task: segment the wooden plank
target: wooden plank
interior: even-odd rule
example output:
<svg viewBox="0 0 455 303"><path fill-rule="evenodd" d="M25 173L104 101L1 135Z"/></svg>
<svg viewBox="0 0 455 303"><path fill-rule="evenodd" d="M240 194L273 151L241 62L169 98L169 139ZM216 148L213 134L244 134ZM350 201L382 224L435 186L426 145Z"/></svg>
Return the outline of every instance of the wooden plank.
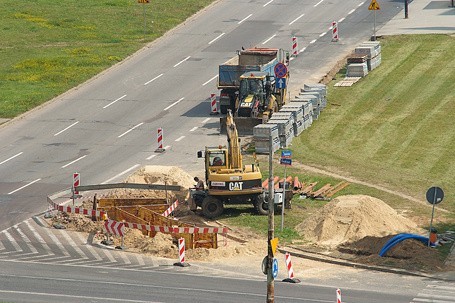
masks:
<svg viewBox="0 0 455 303"><path fill-rule="evenodd" d="M327 191L331 189L331 184L327 184L325 185L319 189L314 192L310 193L310 197L317 198L315 197L320 197Z"/></svg>
<svg viewBox="0 0 455 303"><path fill-rule="evenodd" d="M306 187L302 189L300 193L306 195L312 191L314 187L315 186L316 186L318 182L312 182L314 183L309 183Z"/></svg>
<svg viewBox="0 0 455 303"><path fill-rule="evenodd" d="M144 205L152 205L167 204L166 199L150 198L102 198L98 200L98 205L101 209L103 207L114 206L123 206Z"/></svg>
<svg viewBox="0 0 455 303"><path fill-rule="evenodd" d="M334 187L331 191L327 193L325 197L328 198L332 197L333 195L347 187L350 183L345 181L341 182Z"/></svg>

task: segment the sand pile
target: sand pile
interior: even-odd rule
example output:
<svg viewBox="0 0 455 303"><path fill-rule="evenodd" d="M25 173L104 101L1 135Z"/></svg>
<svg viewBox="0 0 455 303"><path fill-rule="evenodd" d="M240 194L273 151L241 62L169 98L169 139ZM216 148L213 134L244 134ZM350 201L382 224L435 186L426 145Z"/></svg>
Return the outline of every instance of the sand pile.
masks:
<svg viewBox="0 0 455 303"><path fill-rule="evenodd" d="M364 195L350 195L346 196L340 196L327 204L315 214L300 224L296 227L297 231L308 240L321 245L334 247L342 243L357 241L367 236L380 237L403 232L412 233L420 232L416 224L410 220L398 215L396 211L382 201L376 198Z"/></svg>
<svg viewBox="0 0 455 303"><path fill-rule="evenodd" d="M182 190L178 192L170 191L167 192L168 197L171 201L177 199L184 201L188 194L188 189L194 186L195 183L192 176L178 167L172 166L155 166L146 166L141 168L127 178L124 182L131 183L148 184L177 185L182 187ZM166 191L141 190L129 189L117 189L110 192L108 196L112 198L144 198L151 197L159 199L166 199Z"/></svg>
<svg viewBox="0 0 455 303"><path fill-rule="evenodd" d="M267 242L263 240L252 240L245 243L241 243L230 241L225 246L219 240L219 247L215 249L198 248L186 251L186 255L189 260L210 261L214 261L222 259L229 258L244 256L264 255L267 254ZM220 238L223 236L219 235L218 237Z"/></svg>
<svg viewBox="0 0 455 303"><path fill-rule="evenodd" d="M143 235L142 232L136 229L126 229L124 240L124 245L127 247L128 251L132 251L150 254L157 256L170 258L174 258L178 259L178 251L177 247L173 242L172 236L169 234L157 233L153 238ZM116 237L114 240L115 245L120 245L120 237Z"/></svg>

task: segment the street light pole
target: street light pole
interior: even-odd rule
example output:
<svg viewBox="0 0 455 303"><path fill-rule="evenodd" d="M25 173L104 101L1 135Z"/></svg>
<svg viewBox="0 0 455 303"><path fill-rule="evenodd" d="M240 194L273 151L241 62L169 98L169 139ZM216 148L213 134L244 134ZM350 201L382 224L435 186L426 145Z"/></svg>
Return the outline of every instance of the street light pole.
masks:
<svg viewBox="0 0 455 303"><path fill-rule="evenodd" d="M268 197L268 244L267 267L267 303L274 303L274 279L272 273L273 253L271 243L271 241L274 237L274 200L273 167L273 149L272 147L273 143L272 139L272 135L270 133L269 138L269 181L268 188L269 192Z"/></svg>

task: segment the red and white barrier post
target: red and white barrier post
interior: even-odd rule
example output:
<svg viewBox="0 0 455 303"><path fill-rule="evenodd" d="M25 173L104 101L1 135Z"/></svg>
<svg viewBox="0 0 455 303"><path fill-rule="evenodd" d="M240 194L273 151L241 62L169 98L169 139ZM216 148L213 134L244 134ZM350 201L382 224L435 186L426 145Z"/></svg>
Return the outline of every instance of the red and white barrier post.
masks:
<svg viewBox="0 0 455 303"><path fill-rule="evenodd" d="M292 54L293 56L297 56L298 54L298 45L297 38L298 37L294 36L292 38Z"/></svg>
<svg viewBox="0 0 455 303"><path fill-rule="evenodd" d="M291 257L290 253L286 252L285 254L285 258L286 266L288 273L288 278L284 279L283 282L298 283L302 282L298 279L294 277L294 272L292 266Z"/></svg>
<svg viewBox="0 0 455 303"><path fill-rule="evenodd" d="M332 24L332 42L338 42L339 40L338 27L338 23L335 21L333 21Z"/></svg>
<svg viewBox="0 0 455 303"><path fill-rule="evenodd" d="M80 174L78 172L74 172L76 173L73 173L72 192L72 197L73 205L74 207L75 202L75 198L79 193L80 192L75 189L78 186L80 186Z"/></svg>
<svg viewBox="0 0 455 303"><path fill-rule="evenodd" d="M215 94L211 94L210 98L211 106L211 110L210 115L215 115L219 114L218 105L218 103L216 99L216 95Z"/></svg>
<svg viewBox="0 0 455 303"><path fill-rule="evenodd" d="M185 239L183 238L179 238L178 241L179 258L179 262L175 263L174 262L174 266L186 267L190 265L189 264L185 262Z"/></svg>
<svg viewBox="0 0 455 303"><path fill-rule="evenodd" d="M339 289L336 290L337 303L342 303L341 298L341 290Z"/></svg>
<svg viewBox="0 0 455 303"><path fill-rule="evenodd" d="M165 149L163 147L163 130L162 128L158 128L157 131L157 137L158 147L155 151L155 152L159 152L161 153L165 151Z"/></svg>
<svg viewBox="0 0 455 303"><path fill-rule="evenodd" d="M179 204L179 202L177 199L162 215L162 216L167 217L176 209Z"/></svg>
<svg viewBox="0 0 455 303"><path fill-rule="evenodd" d="M124 247L124 224L123 222L119 222L112 220L107 219L106 221L105 219L104 227L106 231L107 235L107 240L104 244L109 245L112 243L109 240L109 234L115 235L117 236L121 236L121 246L114 247L117 249L123 249Z"/></svg>

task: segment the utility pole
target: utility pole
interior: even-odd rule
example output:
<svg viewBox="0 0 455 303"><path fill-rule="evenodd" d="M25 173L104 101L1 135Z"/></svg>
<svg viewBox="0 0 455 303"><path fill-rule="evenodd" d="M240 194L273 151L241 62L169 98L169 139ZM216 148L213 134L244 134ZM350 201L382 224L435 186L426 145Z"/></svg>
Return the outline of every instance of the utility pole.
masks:
<svg viewBox="0 0 455 303"><path fill-rule="evenodd" d="M404 0L405 7L404 8L405 15L405 19L408 19L408 0Z"/></svg>
<svg viewBox="0 0 455 303"><path fill-rule="evenodd" d="M268 242L267 275L267 303L274 303L274 279L272 273L273 253L271 243L271 241L274 237L274 200L273 167L273 149L272 147L273 143L272 136L270 133L269 138L269 183L268 187L269 191L268 198Z"/></svg>

